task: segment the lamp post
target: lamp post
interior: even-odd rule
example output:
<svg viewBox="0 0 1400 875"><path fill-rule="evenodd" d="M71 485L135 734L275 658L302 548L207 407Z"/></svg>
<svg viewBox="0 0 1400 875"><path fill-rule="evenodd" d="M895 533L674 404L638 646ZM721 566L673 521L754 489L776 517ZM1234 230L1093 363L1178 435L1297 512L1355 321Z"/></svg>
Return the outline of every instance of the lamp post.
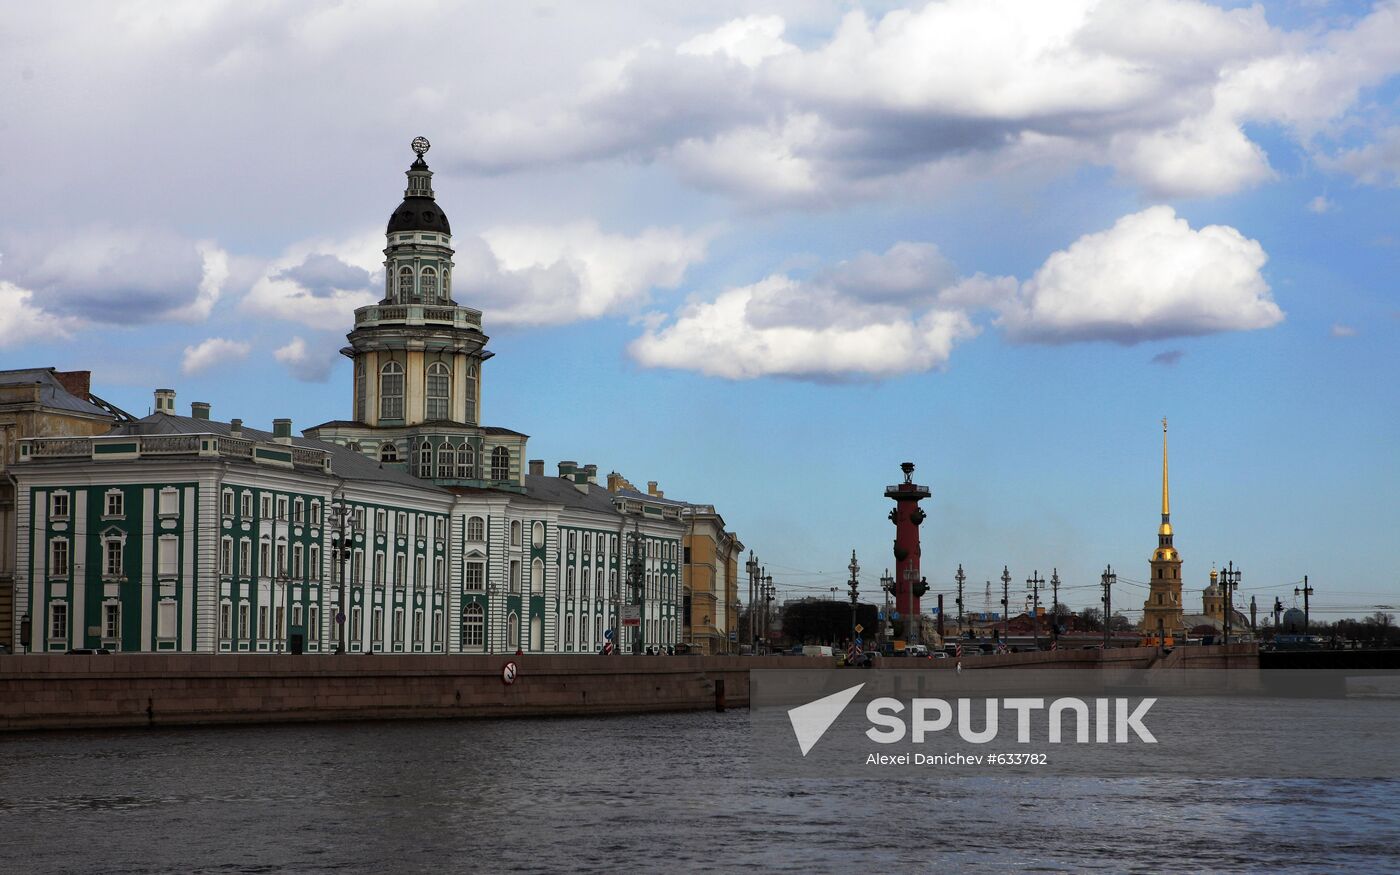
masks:
<svg viewBox="0 0 1400 875"><path fill-rule="evenodd" d="M341 498L332 505L331 512L335 514L336 530L333 534L333 559L336 564L336 572L339 579L339 604L335 620L337 627L337 647L335 652L339 655L346 653L346 627L349 604L348 586L349 582L348 564L353 555L353 545L350 537L353 518L353 509L345 501L342 490Z"/></svg>
<svg viewBox="0 0 1400 875"><path fill-rule="evenodd" d="M880 643L882 648L888 638L890 630L890 596L893 591L895 582L887 567L879 582L884 593L884 613L880 623Z"/></svg>
<svg viewBox="0 0 1400 875"><path fill-rule="evenodd" d="M751 549L745 568L748 576L748 611L746 637L752 647L756 645L755 624L755 597L758 584L758 571L759 565Z"/></svg>

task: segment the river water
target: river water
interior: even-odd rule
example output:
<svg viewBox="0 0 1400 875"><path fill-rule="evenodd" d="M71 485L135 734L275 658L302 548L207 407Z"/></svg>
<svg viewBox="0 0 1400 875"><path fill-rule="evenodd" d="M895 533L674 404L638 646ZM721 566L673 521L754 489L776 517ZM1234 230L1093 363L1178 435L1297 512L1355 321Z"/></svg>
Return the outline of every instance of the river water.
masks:
<svg viewBox="0 0 1400 875"><path fill-rule="evenodd" d="M401 722L73 732L0 736L0 872L459 872L688 871L923 872L946 868L975 872L1400 872L1400 782L987 777L937 781L757 779L750 773L747 711L619 717Z"/></svg>

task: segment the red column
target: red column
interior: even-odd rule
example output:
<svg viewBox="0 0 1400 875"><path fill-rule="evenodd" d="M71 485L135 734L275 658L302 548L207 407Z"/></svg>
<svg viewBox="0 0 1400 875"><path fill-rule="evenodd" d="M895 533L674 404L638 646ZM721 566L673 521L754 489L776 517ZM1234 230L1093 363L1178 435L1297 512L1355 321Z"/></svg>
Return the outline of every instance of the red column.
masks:
<svg viewBox="0 0 1400 875"><path fill-rule="evenodd" d="M920 610L919 600L913 593L913 587L921 578L921 555L919 527L926 516L918 503L931 494L929 488L912 482L913 463L906 462L901 465L904 472L904 482L886 487L885 496L897 502L889 517L897 528L894 546L895 568L895 605L903 623L907 618L917 615Z"/></svg>

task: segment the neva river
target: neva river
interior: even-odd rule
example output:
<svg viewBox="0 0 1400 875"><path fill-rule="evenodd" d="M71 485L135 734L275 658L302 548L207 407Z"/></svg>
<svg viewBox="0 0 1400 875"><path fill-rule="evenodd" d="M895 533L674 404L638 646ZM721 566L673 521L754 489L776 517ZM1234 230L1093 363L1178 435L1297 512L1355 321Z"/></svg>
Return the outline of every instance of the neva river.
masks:
<svg viewBox="0 0 1400 875"><path fill-rule="evenodd" d="M1400 782L1029 779L780 781L750 777L746 711L626 717L373 723L77 732L0 736L0 854L7 872L534 872L723 870L831 872L923 871L1220 872L1400 871Z"/></svg>

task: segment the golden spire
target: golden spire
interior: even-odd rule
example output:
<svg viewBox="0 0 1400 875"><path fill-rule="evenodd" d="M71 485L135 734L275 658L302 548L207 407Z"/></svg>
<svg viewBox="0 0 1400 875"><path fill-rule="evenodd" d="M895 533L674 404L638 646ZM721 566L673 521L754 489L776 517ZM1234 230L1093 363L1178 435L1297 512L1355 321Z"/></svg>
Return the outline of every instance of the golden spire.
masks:
<svg viewBox="0 0 1400 875"><path fill-rule="evenodd" d="M1168 475L1167 418L1162 418L1163 436L1162 488L1161 524L1159 528L1159 535L1170 536L1172 532L1170 521Z"/></svg>

